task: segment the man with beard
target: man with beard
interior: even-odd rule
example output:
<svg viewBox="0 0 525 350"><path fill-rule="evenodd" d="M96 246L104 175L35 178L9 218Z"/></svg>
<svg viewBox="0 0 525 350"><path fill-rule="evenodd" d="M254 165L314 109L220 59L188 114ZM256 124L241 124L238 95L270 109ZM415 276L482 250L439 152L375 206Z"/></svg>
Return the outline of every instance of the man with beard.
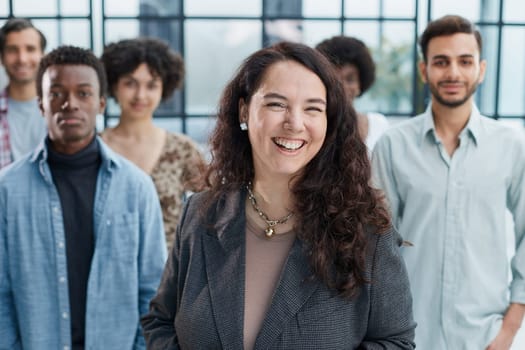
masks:
<svg viewBox="0 0 525 350"><path fill-rule="evenodd" d="M35 148L42 139L46 132L45 123L38 108L35 79L39 63L45 50L46 40L43 34L27 19L13 18L8 20L0 30L0 58L9 79L8 85L4 91L0 92L0 168L18 159Z"/></svg>
<svg viewBox="0 0 525 350"><path fill-rule="evenodd" d="M419 66L421 76L431 91L431 102L425 113L400 124L387 132L378 142L373 154L373 170L375 184L384 190L390 205L393 223L412 246L403 248L414 300L414 315L417 323L416 342L419 349L509 349L521 324L525 310L525 144L523 134L481 115L474 103L473 95L485 76L486 62L480 58L482 43L481 35L471 22L459 16L446 16L429 23L420 40L423 59ZM505 228L505 209L510 210L514 218L516 253L511 263L512 279L509 274Z"/></svg>

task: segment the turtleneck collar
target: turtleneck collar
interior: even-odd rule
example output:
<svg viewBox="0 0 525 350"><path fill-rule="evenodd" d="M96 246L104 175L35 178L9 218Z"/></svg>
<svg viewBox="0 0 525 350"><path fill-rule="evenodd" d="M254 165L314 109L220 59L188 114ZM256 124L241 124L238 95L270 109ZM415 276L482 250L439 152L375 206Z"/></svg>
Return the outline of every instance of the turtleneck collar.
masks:
<svg viewBox="0 0 525 350"><path fill-rule="evenodd" d="M88 167L96 164L100 164L101 157L98 143L95 136L92 140L85 148L74 154L70 155L59 153L54 150L51 144L49 137L46 137L46 144L48 152L48 161L51 166L55 168L70 169L79 169Z"/></svg>

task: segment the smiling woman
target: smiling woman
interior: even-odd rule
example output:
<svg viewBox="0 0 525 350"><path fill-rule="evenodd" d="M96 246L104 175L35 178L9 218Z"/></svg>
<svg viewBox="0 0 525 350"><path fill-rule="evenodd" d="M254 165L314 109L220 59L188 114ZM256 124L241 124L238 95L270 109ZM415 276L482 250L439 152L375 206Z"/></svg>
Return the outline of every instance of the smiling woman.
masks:
<svg viewBox="0 0 525 350"><path fill-rule="evenodd" d="M253 164L256 176L254 183L273 181L283 181L286 185L292 176L298 174L304 167L319 151L325 139L327 122L326 113L326 90L323 83L318 76L300 64L293 61L281 61L271 66L264 75L262 84L252 97L249 107L243 99L240 100L240 121L246 123L248 127L248 133L253 152Z"/></svg>
<svg viewBox="0 0 525 350"><path fill-rule="evenodd" d="M345 101L343 88L327 60L318 52L302 44L282 43L259 51L248 57L225 89L220 102L216 127L211 139L212 161L207 178L211 190L191 197L185 209L159 290L142 322L149 349L184 348L198 349L221 348L242 349L275 348L298 349L371 349L381 347L391 349L413 349L414 328L408 279L399 252L400 237L390 226L388 215L378 193L369 186L370 170L366 146L360 140L356 114Z"/></svg>

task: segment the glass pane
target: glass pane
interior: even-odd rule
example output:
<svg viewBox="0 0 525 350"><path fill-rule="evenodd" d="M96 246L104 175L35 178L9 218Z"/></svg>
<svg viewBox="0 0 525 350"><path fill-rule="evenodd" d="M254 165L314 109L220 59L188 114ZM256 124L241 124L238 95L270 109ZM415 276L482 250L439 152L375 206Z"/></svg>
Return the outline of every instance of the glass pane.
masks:
<svg viewBox="0 0 525 350"><path fill-rule="evenodd" d="M303 16L308 17L341 17L341 0L325 0L321 1L317 0L303 0L302 7L303 5Z"/></svg>
<svg viewBox="0 0 525 350"><path fill-rule="evenodd" d="M113 127L117 125L118 123L118 119L119 121L118 117L113 117L105 119L107 120L107 127Z"/></svg>
<svg viewBox="0 0 525 350"><path fill-rule="evenodd" d="M168 99L160 104L157 110L160 113L168 114L166 113L172 114L174 113L179 114L183 113L182 99L182 95L181 90L177 90L172 97Z"/></svg>
<svg viewBox="0 0 525 350"><path fill-rule="evenodd" d="M480 20L486 22L497 22L499 18L500 5L501 1L502 0L483 0L485 1L480 1L481 10L480 16ZM507 1L509 0L505 0L505 4Z"/></svg>
<svg viewBox="0 0 525 350"><path fill-rule="evenodd" d="M3 17L7 17L9 13L9 8L8 1L1 1L0 4L0 16ZM6 20L1 20L3 21L0 21L0 27L5 21Z"/></svg>
<svg viewBox="0 0 525 350"><path fill-rule="evenodd" d="M513 22L525 22L525 2L522 0L505 0L504 5L504 21Z"/></svg>
<svg viewBox="0 0 525 350"><path fill-rule="evenodd" d="M90 14L89 0L77 0L73 1L60 1L61 10L61 14L67 16L86 16Z"/></svg>
<svg viewBox="0 0 525 350"><path fill-rule="evenodd" d="M503 115L507 114L512 115L525 115L525 47L523 44L525 41L525 28L516 28L512 27L503 29L501 68L500 77L501 77L499 99L499 113Z"/></svg>
<svg viewBox="0 0 525 350"><path fill-rule="evenodd" d="M263 2L263 12L266 16L283 17L297 17L302 15L302 0L267 0Z"/></svg>
<svg viewBox="0 0 525 350"><path fill-rule="evenodd" d="M115 19L106 21L106 35L105 42L106 44L124 39L132 38L140 36L147 36L159 38L169 43L174 50L180 52L181 50L181 32L180 21L156 19L152 20L123 20Z"/></svg>
<svg viewBox="0 0 525 350"><path fill-rule="evenodd" d="M124 7L122 0L105 0L105 6L104 11L105 15L110 16L138 16L140 11L139 0L126 0Z"/></svg>
<svg viewBox="0 0 525 350"><path fill-rule="evenodd" d="M62 35L58 20L32 20L33 24L37 28L43 33L46 38L47 42L46 50L44 51L48 52L60 45L61 45L62 41Z"/></svg>
<svg viewBox="0 0 525 350"><path fill-rule="evenodd" d="M379 14L379 1L377 0L364 1L360 0L346 0L345 3L345 17L377 17Z"/></svg>
<svg viewBox="0 0 525 350"><path fill-rule="evenodd" d="M476 102L480 110L483 114L491 116L495 114L496 82L498 50L498 29L494 26L484 26L480 28L483 40L483 47L482 58L487 61L487 66L484 80L482 84L478 87L478 91L476 95Z"/></svg>
<svg viewBox="0 0 525 350"><path fill-rule="evenodd" d="M170 45L175 51L180 52L181 50L181 38L182 32L181 22L176 20L165 20L158 19L154 20L139 20L139 31L138 36L146 36L159 38L170 44Z"/></svg>
<svg viewBox="0 0 525 350"><path fill-rule="evenodd" d="M215 20L211 21L201 20L187 20L185 24L185 51L186 73L186 99L187 113L200 114L214 114L222 90L244 58L261 47L262 28L260 21L240 20Z"/></svg>
<svg viewBox="0 0 525 350"><path fill-rule="evenodd" d="M264 46L269 46L272 44L282 41L302 42L303 39L302 24L300 20L274 20L270 21L265 21L265 31Z"/></svg>
<svg viewBox="0 0 525 350"><path fill-rule="evenodd" d="M480 18L480 0L441 0L439 1L432 1L432 18L434 19L450 14L454 14L462 16L472 21L478 21Z"/></svg>
<svg viewBox="0 0 525 350"><path fill-rule="evenodd" d="M96 125L95 123L96 131L99 132L100 132L104 130L104 115L100 114L98 114L96 118Z"/></svg>
<svg viewBox="0 0 525 350"><path fill-rule="evenodd" d="M180 21L159 19L149 20L123 19L106 20L106 32L105 43L107 44L119 40L133 38L139 36L147 36L159 38L169 43L174 50L180 52L181 50L181 44L180 40L181 34Z"/></svg>
<svg viewBox="0 0 525 350"><path fill-rule="evenodd" d="M142 15L155 16L175 16L180 14L180 0L126 0L124 7L122 0L105 0L105 14L108 16L138 16Z"/></svg>
<svg viewBox="0 0 525 350"><path fill-rule="evenodd" d="M3 66L0 65L0 90L3 90L7 84L8 82L8 78L3 67Z"/></svg>
<svg viewBox="0 0 525 350"><path fill-rule="evenodd" d="M107 99L106 116L109 117L114 117L118 118L120 115L120 108L117 102L112 98L107 97L109 98Z"/></svg>
<svg viewBox="0 0 525 350"><path fill-rule="evenodd" d="M57 13L57 1L28 0L17 0L13 2L13 12L14 16L19 17L44 16L55 16Z"/></svg>
<svg viewBox="0 0 525 350"><path fill-rule="evenodd" d="M384 7L383 11L385 17L404 18L414 18L416 14L415 13L415 2L418 0L384 0Z"/></svg>
<svg viewBox="0 0 525 350"><path fill-rule="evenodd" d="M204 118L190 117L186 119L186 131L189 137L190 137L196 142L200 145L201 149L204 153L208 152L208 141L209 137L215 126L216 122L216 118L212 117Z"/></svg>
<svg viewBox="0 0 525 350"><path fill-rule="evenodd" d="M223 0L219 1L215 0L201 0L197 1L193 0L184 0L184 7L185 15L190 16L261 16L261 11L262 7L261 0L245 0L241 1L237 0ZM119 1L121 0L114 0Z"/></svg>
<svg viewBox="0 0 525 350"><path fill-rule="evenodd" d="M132 38L138 36L140 29L139 20L107 20L105 23L105 44L106 44L124 39Z"/></svg>
<svg viewBox="0 0 525 350"><path fill-rule="evenodd" d="M376 82L368 92L356 101L356 109L366 111L378 111L386 114L407 113L412 112L412 103L414 68L416 64L414 60L414 24L399 22L355 22L348 21L345 26L345 35L354 36L364 41L370 49L376 63Z"/></svg>
<svg viewBox="0 0 525 350"><path fill-rule="evenodd" d="M86 48L90 48L90 24L88 20L64 20L57 23L60 25L59 30L60 35L59 40L60 45L64 44L77 46Z"/></svg>
<svg viewBox="0 0 525 350"><path fill-rule="evenodd" d="M379 22L375 21L354 21L350 20L345 22L344 29L344 35L351 36L358 38L364 42L369 47L378 46L380 42L379 27Z"/></svg>
<svg viewBox="0 0 525 350"><path fill-rule="evenodd" d="M168 16L174 16L180 14L180 0L141 0L140 5L139 14L142 15Z"/></svg>
<svg viewBox="0 0 525 350"><path fill-rule="evenodd" d="M322 41L336 35L341 35L341 25L339 21L303 21L303 43L313 47Z"/></svg>

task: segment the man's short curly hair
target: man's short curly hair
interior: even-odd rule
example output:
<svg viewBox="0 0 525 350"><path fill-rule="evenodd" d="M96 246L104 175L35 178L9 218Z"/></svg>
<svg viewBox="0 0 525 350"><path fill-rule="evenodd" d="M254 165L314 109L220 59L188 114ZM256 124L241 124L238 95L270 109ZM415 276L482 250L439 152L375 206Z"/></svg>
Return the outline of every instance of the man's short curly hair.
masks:
<svg viewBox="0 0 525 350"><path fill-rule="evenodd" d="M107 45L104 49L101 59L107 73L109 88L109 93L111 97L115 98L114 89L119 79L124 75L132 73L140 64L145 63L148 67L152 75L157 76L161 78L163 87L162 92L162 101L171 97L176 88L180 87L184 77L184 63L182 57L171 49L165 42L157 39L144 37L145 38L127 39Z"/></svg>
<svg viewBox="0 0 525 350"><path fill-rule="evenodd" d="M342 36L335 36L320 43L315 47L328 58L331 63L340 68L348 64L355 65L359 73L359 80L361 93L360 96L371 87L375 80L375 64L368 48L361 40L352 37Z"/></svg>
<svg viewBox="0 0 525 350"><path fill-rule="evenodd" d="M53 50L42 58L39 65L36 81L37 83L37 94L39 98L42 98L42 79L45 72L50 66L57 65L83 65L88 66L94 69L97 75L99 84L99 93L100 97L105 96L107 91L107 82L104 68L100 61L90 50L68 45L64 45Z"/></svg>

